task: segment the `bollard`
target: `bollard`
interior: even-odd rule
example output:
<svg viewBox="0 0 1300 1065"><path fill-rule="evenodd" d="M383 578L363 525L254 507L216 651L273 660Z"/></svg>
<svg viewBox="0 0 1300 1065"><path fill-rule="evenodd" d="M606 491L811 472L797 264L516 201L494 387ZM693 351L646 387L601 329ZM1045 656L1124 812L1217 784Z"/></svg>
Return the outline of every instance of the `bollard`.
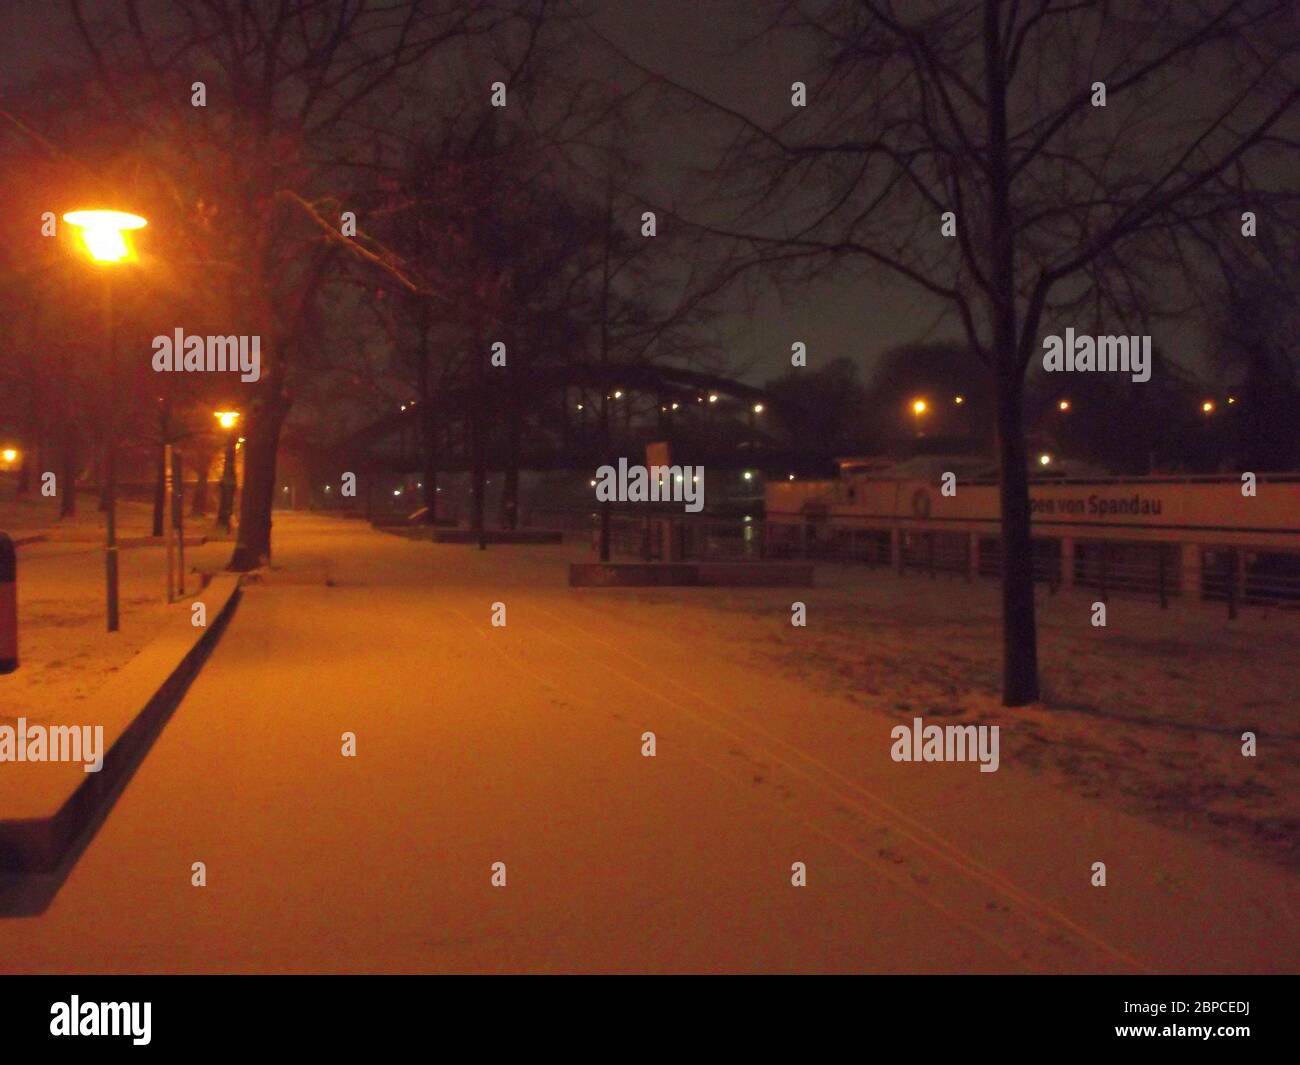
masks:
<svg viewBox="0 0 1300 1065"><path fill-rule="evenodd" d="M16 574L16 554L13 542L7 534L0 532L0 674L13 673L18 667L18 632Z"/></svg>

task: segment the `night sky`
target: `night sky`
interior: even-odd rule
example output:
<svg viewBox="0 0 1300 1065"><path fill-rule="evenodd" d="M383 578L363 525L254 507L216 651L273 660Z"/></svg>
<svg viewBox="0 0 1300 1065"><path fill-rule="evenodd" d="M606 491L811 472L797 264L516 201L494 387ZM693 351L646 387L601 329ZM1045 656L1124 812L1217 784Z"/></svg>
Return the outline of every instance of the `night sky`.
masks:
<svg viewBox="0 0 1300 1065"><path fill-rule="evenodd" d="M744 306L738 294L730 320L723 324L739 376L757 384L788 370L790 344L797 339L808 344L811 367L844 355L854 359L868 378L879 355L905 343L963 339L959 323L937 302L915 288L875 277L810 285L788 299L766 291L754 306ZM805 76L800 56L752 38L763 26L749 0L654 0L594 0L599 30L640 63L758 119L788 105L789 83ZM0 85L15 85L50 65L75 69L82 58L65 5L44 0L8 0L0 10ZM638 132L654 147L645 187L647 195L673 195L676 189L689 193L690 169L708 158L714 144L697 127L660 124ZM1204 366L1204 332L1190 321L1179 325L1153 326L1152 335L1179 361L1195 369ZM594 51L584 58L596 76L619 78L618 65ZM736 48L750 40L739 55Z"/></svg>

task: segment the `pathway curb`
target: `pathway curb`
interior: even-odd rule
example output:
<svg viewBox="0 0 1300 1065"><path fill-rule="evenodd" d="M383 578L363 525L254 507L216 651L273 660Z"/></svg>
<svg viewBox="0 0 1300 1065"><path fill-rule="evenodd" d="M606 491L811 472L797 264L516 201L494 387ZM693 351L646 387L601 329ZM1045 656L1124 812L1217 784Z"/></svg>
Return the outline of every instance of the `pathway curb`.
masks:
<svg viewBox="0 0 1300 1065"><path fill-rule="evenodd" d="M162 633L142 649L101 692L105 701L140 688L152 691L139 710L115 735L107 734L102 769L88 774L78 765L69 766L67 795L47 816L6 818L0 808L0 870L29 873L54 872L84 830L114 802L119 785L128 781L140 756L147 752L160 729L184 695L229 620L240 597L241 576L224 574L216 576L193 602L203 601L207 608L207 626L179 636L176 630ZM93 705L82 716L86 723L95 723ZM0 774L13 767L12 763L0 763ZM165 655L170 663L160 667L157 658ZM46 763L42 768L53 769L55 764Z"/></svg>

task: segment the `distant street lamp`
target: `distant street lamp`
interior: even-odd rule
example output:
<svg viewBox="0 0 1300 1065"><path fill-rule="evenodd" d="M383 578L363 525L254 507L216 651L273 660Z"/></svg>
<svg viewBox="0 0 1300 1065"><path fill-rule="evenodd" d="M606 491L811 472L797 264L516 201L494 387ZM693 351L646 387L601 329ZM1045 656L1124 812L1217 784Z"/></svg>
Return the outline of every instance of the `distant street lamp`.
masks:
<svg viewBox="0 0 1300 1065"><path fill-rule="evenodd" d="M916 428L916 434L918 438L923 435L922 422L922 418L927 412L929 408L928 402L923 398L918 397L911 402L911 410L915 420Z"/></svg>
<svg viewBox="0 0 1300 1065"><path fill-rule="evenodd" d="M1062 412L1068 412L1071 408L1071 402L1067 399L1061 399L1058 403L1058 409Z"/></svg>
<svg viewBox="0 0 1300 1065"><path fill-rule="evenodd" d="M1213 413L1216 408L1215 403L1211 400L1205 400L1201 405L1201 412L1207 415Z"/></svg>
<svg viewBox="0 0 1300 1065"><path fill-rule="evenodd" d="M227 533L231 532L233 507L236 485L236 455L237 435L236 428L241 415L238 411L213 411L218 424L227 433L217 521L218 526L224 526Z"/></svg>
<svg viewBox="0 0 1300 1065"><path fill-rule="evenodd" d="M114 337L112 272L105 268L103 275L103 292L105 332L110 389L105 504L106 528L106 607L108 632L119 630L119 577L116 529L116 506L118 381ZM83 249L94 264L107 267L135 260L134 251L124 234L147 226L146 220L138 215L112 210L78 210L63 214L63 220L78 230ZM66 486L66 490L75 491L75 486Z"/></svg>

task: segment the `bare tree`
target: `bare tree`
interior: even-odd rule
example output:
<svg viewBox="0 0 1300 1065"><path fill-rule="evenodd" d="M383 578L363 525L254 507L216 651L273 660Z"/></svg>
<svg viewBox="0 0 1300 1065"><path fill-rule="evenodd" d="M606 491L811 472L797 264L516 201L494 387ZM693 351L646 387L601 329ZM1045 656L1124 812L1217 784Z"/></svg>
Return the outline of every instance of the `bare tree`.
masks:
<svg viewBox="0 0 1300 1065"><path fill-rule="evenodd" d="M949 308L995 380L1001 505L1004 704L1021 706L1039 697L1023 399L1025 374L1048 325L1105 326L1100 333L1126 333L1159 312L1186 309L1178 279L1194 272L1189 247L1199 236L1241 242L1246 210L1279 225L1293 223L1297 192L1282 176L1296 166L1299 40L1293 5L1285 0L1023 0L914 0L785 0L774 4L770 33L811 61L805 102L774 121L708 97L648 68L603 39L641 74L735 127L719 165L718 202L742 206L689 220L722 240L736 257L731 275L766 266L804 277L830 269L880 271L916 286Z"/></svg>
<svg viewBox="0 0 1300 1065"><path fill-rule="evenodd" d="M226 277L239 325L262 338L262 374L245 401L246 474L238 539L230 568L245 571L270 557L271 511L279 436L309 358L317 301L336 255L298 205L347 189L344 166L363 158L374 142L374 120L379 108L398 110L402 96L394 90L402 75L445 55L449 61L462 59L468 43L509 29L521 12L527 14L546 0L288 0L277 5L179 0L162 6L131 1L112 13L95 10L96 23L79 0L70 1L79 32L115 118L173 175L184 209L171 234L208 227L196 237L215 276ZM193 106L199 82L207 98L204 107Z"/></svg>

